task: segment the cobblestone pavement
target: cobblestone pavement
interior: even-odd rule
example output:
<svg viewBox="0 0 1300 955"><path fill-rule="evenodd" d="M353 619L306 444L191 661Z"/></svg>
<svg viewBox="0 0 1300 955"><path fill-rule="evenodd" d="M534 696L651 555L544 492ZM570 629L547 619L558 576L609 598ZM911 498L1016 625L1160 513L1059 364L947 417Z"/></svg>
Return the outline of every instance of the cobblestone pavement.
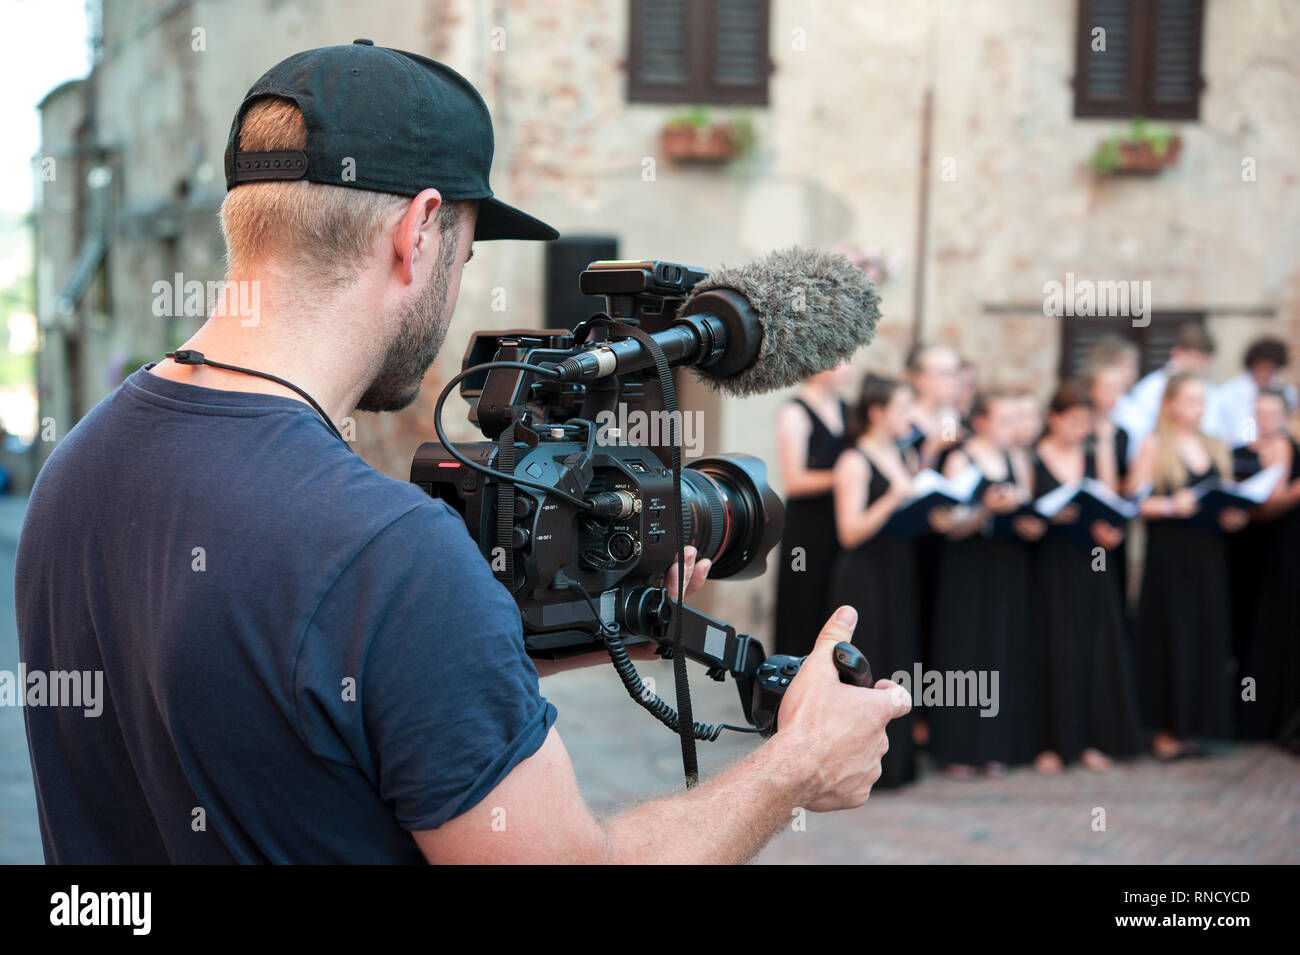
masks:
<svg viewBox="0 0 1300 955"><path fill-rule="evenodd" d="M1076 769L1051 779L1019 769L1000 779L950 780L932 772L906 790L876 793L860 811L807 815L804 830L782 832L759 857L763 863L1300 863L1300 760L1265 745L1232 745L1205 758L1164 765L1144 758L1099 775ZM560 711L558 726L572 757L583 792L594 809L604 812L680 788L681 766L677 739L630 700L611 669L605 666L548 677L541 686ZM21 711L0 706L0 863L40 863L42 856ZM16 670L18 657L12 593L15 548L22 515L22 499L0 499L0 669ZM734 684L712 684L696 667L691 668L696 720L742 723ZM707 776L758 746L758 737L726 733L716 743L699 745L701 771ZM640 669L671 697L671 666L656 662ZM1104 811L1105 831L1093 830L1099 809Z"/></svg>
<svg viewBox="0 0 1300 955"><path fill-rule="evenodd" d="M912 787L873 794L867 806L852 812L806 815L806 829L781 832L759 856L759 863L1147 863L1300 863L1300 759L1264 744L1224 744L1204 759L1162 764L1146 758L1120 764L1104 775L1073 768L1056 777L1041 777L1030 769L1016 769L999 779L954 780L930 770ZM588 802L602 812L681 786L680 752L676 738L633 703L608 667L549 676L541 686L560 711L558 724ZM732 684L714 684L692 671L694 718L708 722L743 722ZM756 738L725 733L716 743L699 745L701 771L707 775L757 746ZM671 694L671 668L667 663L641 667ZM1104 822L1104 831L1094 829L1094 819Z"/></svg>

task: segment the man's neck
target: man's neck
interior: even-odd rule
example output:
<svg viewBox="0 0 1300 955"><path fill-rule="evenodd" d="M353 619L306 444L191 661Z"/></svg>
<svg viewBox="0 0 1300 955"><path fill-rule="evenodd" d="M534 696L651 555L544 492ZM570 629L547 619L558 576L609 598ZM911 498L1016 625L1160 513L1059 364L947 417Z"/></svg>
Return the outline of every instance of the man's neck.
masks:
<svg viewBox="0 0 1300 955"><path fill-rule="evenodd" d="M359 297L355 286L335 300L306 306L277 292L284 284L261 280L256 296L245 295L243 302L258 301L255 311L239 307L237 285L227 284L211 318L181 347L202 352L205 358L281 377L310 394L336 424L354 410L366 386L357 373L359 358L379 359L370 355L376 342L364 340L364 324L356 319L365 312L363 305L349 303ZM168 359L153 367L152 373L175 381L221 390L278 395L308 404L300 394L279 384L260 377L207 366L182 365Z"/></svg>

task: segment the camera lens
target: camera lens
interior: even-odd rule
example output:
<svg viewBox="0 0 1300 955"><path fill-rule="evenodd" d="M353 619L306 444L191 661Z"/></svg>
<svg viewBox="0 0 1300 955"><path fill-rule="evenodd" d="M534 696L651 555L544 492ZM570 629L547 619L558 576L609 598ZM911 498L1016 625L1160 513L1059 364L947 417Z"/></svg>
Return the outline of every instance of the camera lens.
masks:
<svg viewBox="0 0 1300 955"><path fill-rule="evenodd" d="M765 463L756 457L740 454L701 459L682 470L682 495L687 518L686 539L698 549L698 559L711 559L710 579L758 577L765 571L765 557L779 540L783 531L784 509L779 498L767 483Z"/></svg>

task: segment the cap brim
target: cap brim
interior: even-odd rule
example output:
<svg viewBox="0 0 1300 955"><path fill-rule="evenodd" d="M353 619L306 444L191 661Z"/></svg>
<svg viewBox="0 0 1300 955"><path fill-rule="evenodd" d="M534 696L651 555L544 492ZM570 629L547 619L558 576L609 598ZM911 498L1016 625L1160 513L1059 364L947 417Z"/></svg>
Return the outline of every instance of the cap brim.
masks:
<svg viewBox="0 0 1300 955"><path fill-rule="evenodd" d="M538 240L552 240L559 237L558 231L549 225L495 198L489 197L479 201L474 241L505 239Z"/></svg>

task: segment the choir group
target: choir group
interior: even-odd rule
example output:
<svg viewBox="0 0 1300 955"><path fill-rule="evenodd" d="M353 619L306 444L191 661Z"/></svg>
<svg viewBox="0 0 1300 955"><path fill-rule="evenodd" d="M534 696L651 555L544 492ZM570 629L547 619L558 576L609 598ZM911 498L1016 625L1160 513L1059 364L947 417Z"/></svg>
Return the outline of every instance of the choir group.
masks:
<svg viewBox="0 0 1300 955"><path fill-rule="evenodd" d="M1292 435L1296 390L1277 384L1288 359L1284 342L1262 338L1247 350L1243 373L1215 388L1204 377L1214 347L1199 325L1181 328L1167 364L1137 381L1138 350L1121 338L1092 347L1077 379L1060 383L1044 409L1028 389L976 389L973 368L945 346L917 347L900 379L868 373L852 406L839 398L854 378L847 364L809 379L777 419L780 462L788 499L777 595L775 653L806 654L833 607L851 603L860 614L854 638L878 675L938 673L936 699L909 685L918 707L891 726L880 786L898 786L916 778L918 746L952 775L998 774L1021 762L1051 774L1072 763L1100 771L1147 748L1162 761L1198 755L1207 739L1292 739L1300 722L1300 449ZM920 525L905 516L924 512Z"/></svg>

